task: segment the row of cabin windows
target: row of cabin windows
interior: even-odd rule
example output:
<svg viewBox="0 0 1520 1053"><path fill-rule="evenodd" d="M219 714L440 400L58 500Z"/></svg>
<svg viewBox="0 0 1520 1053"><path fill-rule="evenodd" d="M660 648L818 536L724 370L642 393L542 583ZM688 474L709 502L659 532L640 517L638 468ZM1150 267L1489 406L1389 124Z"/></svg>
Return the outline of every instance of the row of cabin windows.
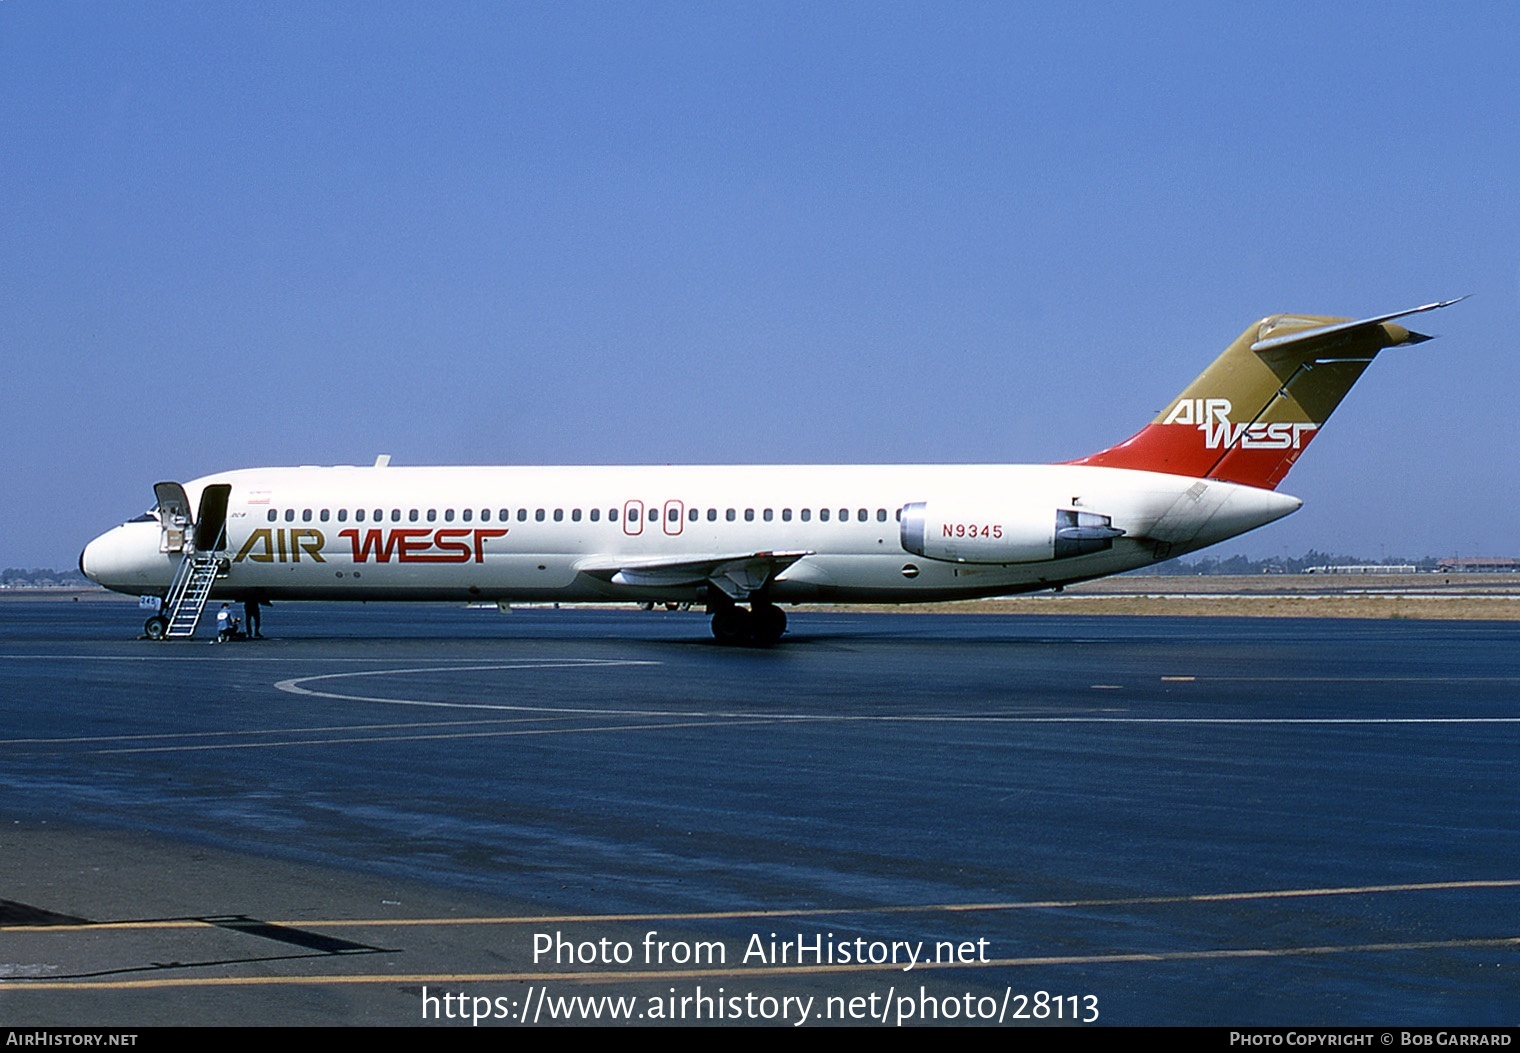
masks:
<svg viewBox="0 0 1520 1053"><path fill-rule="evenodd" d="M360 508L351 513L353 522L401 522L404 515L407 522L438 522L441 516L437 509L390 509L388 516L385 509L368 510ZM888 509L855 509L841 508L837 510L838 522L888 521ZM325 508L315 511L308 508L299 511L299 521L348 522L351 517L348 508L338 509L335 514ZM527 522L531 514L534 521L542 522L551 516L554 522L561 522L567 517L564 509L553 510L518 508L515 514L516 522ZM686 509L686 519L691 522L718 522L720 509ZM764 521L770 522L777 518L776 510L747 508L741 511L744 522ZM295 508L271 509L267 513L268 522L295 522L298 514ZM458 522L473 522L476 517L476 510L467 508L459 511ZM667 522L674 523L680 519L681 509L669 506L664 513ZM816 512L819 522L830 522L836 510L824 507ZM721 512L726 522L736 522L741 514L740 510L729 508ZM511 509L495 510L495 522L509 522L512 518ZM779 510L779 521L791 523L794 514L792 508L783 508ZM493 509L480 509L477 516L480 522L493 522ZM601 508L591 508L586 516L591 522L599 522L603 516ZM449 508L442 511L442 522L456 522L456 509ZM796 513L801 522L811 522L813 509L805 508ZM637 522L641 514L638 507L629 507L627 511L628 522ZM616 507L606 510L607 522L618 522L620 510ZM583 510L576 508L569 511L570 522L582 522ZM650 522L659 521L662 512L652 507L646 517ZM898 509L896 519L902 518Z"/></svg>

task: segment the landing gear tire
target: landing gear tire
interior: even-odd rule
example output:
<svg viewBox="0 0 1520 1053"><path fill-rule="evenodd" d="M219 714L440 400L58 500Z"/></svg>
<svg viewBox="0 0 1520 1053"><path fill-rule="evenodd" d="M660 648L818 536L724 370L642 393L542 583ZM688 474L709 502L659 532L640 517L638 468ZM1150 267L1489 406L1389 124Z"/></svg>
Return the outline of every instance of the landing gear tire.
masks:
<svg viewBox="0 0 1520 1053"><path fill-rule="evenodd" d="M144 633L150 640L162 640L167 634L169 626L168 619L160 615L156 615L147 619L144 625Z"/></svg>
<svg viewBox="0 0 1520 1053"><path fill-rule="evenodd" d="M758 646L769 646L777 643L785 632L787 619L785 613L780 608L770 604L754 605L750 614L752 640Z"/></svg>
<svg viewBox="0 0 1520 1053"><path fill-rule="evenodd" d="M713 613L711 626L713 635L720 644L731 645L751 644L757 646L770 646L779 641L786 628L786 615L780 608L770 604L756 604L748 611L736 606L723 607Z"/></svg>
<svg viewBox="0 0 1520 1053"><path fill-rule="evenodd" d="M712 615L711 629L714 637L720 644L733 645L745 643L749 638L751 630L751 615L739 607L729 606L718 610Z"/></svg>

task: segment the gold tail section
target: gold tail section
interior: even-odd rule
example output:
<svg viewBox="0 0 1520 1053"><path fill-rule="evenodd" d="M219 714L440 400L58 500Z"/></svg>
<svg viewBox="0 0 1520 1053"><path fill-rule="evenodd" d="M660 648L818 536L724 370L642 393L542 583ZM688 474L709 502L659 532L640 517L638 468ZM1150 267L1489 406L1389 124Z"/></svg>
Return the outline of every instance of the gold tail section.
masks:
<svg viewBox="0 0 1520 1053"><path fill-rule="evenodd" d="M1275 489L1357 379L1382 349L1431 339L1393 323L1394 319L1451 305L1457 299L1361 320L1313 316L1277 315L1263 319L1246 330L1149 425L1121 444L1069 463L1161 472Z"/></svg>

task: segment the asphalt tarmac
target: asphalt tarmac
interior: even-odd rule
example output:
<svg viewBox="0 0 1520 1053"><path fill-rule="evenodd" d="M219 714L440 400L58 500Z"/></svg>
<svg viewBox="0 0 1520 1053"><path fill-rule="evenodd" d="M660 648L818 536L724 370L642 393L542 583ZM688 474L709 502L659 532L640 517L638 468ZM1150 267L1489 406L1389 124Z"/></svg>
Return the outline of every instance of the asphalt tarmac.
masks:
<svg viewBox="0 0 1520 1053"><path fill-rule="evenodd" d="M0 1014L11 1026L292 1023L468 1025L674 1019L679 1022L1515 1025L1520 998L1520 627L1517 623L798 613L782 646L758 650L716 647L697 613L280 604L265 613L266 641L220 645L136 640L142 617L129 602L0 602Z"/></svg>

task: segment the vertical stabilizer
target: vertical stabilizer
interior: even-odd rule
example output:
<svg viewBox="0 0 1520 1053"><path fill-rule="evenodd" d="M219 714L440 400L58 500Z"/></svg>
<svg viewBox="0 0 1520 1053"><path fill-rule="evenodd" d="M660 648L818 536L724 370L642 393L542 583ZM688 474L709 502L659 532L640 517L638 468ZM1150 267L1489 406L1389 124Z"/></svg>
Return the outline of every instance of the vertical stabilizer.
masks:
<svg viewBox="0 0 1520 1053"><path fill-rule="evenodd" d="M1069 463L1153 471L1275 489L1364 370L1382 348L1420 342L1431 338L1391 323L1395 319L1457 303L1456 299L1362 320L1277 314L1252 325L1145 428L1121 444Z"/></svg>

